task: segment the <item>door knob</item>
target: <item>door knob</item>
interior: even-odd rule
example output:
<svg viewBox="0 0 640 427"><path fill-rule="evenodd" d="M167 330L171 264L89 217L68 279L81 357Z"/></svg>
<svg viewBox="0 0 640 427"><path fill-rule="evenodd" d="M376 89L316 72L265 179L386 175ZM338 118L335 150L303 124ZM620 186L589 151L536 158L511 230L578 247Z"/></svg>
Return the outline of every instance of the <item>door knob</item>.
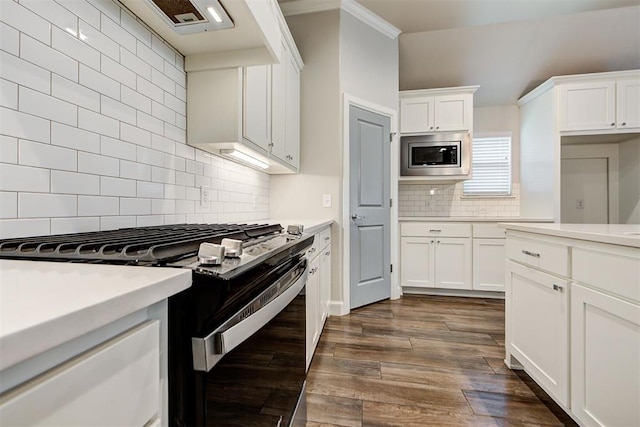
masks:
<svg viewBox="0 0 640 427"><path fill-rule="evenodd" d="M361 216L356 214L352 214L351 218L353 221L357 221L361 220L365 218L365 216Z"/></svg>

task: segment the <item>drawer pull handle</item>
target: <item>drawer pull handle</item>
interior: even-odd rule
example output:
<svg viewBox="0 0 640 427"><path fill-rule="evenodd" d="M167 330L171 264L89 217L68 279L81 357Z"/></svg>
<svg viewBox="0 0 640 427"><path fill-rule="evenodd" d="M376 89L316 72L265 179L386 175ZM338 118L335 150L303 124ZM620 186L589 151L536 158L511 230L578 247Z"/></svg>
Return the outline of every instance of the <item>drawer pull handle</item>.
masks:
<svg viewBox="0 0 640 427"><path fill-rule="evenodd" d="M443 230L439 229L430 229L429 232L440 232Z"/></svg>
<svg viewBox="0 0 640 427"><path fill-rule="evenodd" d="M553 290L562 292L563 291L563 287L556 284L553 284Z"/></svg>
<svg viewBox="0 0 640 427"><path fill-rule="evenodd" d="M330 239L330 238L331 237L327 236L323 239L326 241Z"/></svg>
<svg viewBox="0 0 640 427"><path fill-rule="evenodd" d="M538 253L531 252L526 250L522 250L522 252L523 254L537 258L540 258L540 254Z"/></svg>

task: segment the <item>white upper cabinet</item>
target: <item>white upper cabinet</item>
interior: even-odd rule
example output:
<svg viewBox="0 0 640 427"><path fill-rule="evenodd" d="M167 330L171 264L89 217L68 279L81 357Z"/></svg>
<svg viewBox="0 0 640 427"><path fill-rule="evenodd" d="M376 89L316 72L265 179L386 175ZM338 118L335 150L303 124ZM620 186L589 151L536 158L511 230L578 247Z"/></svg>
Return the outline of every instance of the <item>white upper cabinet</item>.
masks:
<svg viewBox="0 0 640 427"><path fill-rule="evenodd" d="M558 89L559 97L559 131L590 131L612 133L631 131L637 131L640 126L640 78L612 78L573 82L569 82L559 85Z"/></svg>
<svg viewBox="0 0 640 427"><path fill-rule="evenodd" d="M467 87L425 90L400 91L400 133L425 133L451 131L471 131L473 120L473 94L477 89L477 85Z"/></svg>
<svg viewBox="0 0 640 427"><path fill-rule="evenodd" d="M260 66L245 67L244 72L243 111L243 137L265 150L269 150L271 138L271 110L270 106L271 96L271 66L264 65Z"/></svg>

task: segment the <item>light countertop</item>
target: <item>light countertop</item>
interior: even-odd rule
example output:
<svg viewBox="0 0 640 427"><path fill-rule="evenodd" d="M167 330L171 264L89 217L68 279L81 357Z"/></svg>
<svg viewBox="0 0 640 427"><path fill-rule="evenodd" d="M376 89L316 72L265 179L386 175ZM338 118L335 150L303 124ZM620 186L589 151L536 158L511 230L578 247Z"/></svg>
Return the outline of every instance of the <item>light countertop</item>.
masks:
<svg viewBox="0 0 640 427"><path fill-rule="evenodd" d="M503 223L498 226L511 230L529 232L540 234L584 240L619 245L628 246L640 248L640 225L630 224L573 224L551 223Z"/></svg>
<svg viewBox="0 0 640 427"><path fill-rule="evenodd" d="M47 262L33 261L0 260L0 370L50 349L162 300L189 287L191 283L191 270L187 269Z"/></svg>
<svg viewBox="0 0 640 427"><path fill-rule="evenodd" d="M303 225L305 233L310 234L314 234L323 229L331 225L334 221L331 219L300 219L292 218L286 219L272 218L272 219L260 221L266 223L276 223L282 225L286 229L288 225L299 224Z"/></svg>
<svg viewBox="0 0 640 427"><path fill-rule="evenodd" d="M544 218L509 217L477 217L479 216L472 217L455 217L433 216L429 216L427 217L399 217L399 222L548 222L552 223L554 219Z"/></svg>

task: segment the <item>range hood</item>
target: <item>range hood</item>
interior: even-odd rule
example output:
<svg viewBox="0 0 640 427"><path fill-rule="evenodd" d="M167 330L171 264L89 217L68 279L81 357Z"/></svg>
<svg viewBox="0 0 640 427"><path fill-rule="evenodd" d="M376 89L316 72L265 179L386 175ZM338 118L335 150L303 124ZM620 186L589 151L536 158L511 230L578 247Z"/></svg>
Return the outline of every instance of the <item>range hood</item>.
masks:
<svg viewBox="0 0 640 427"><path fill-rule="evenodd" d="M185 56L185 72L275 63L280 63L281 37L277 15L281 13L276 0L118 0L124 5L163 39ZM222 22L218 23L212 12L216 13Z"/></svg>

